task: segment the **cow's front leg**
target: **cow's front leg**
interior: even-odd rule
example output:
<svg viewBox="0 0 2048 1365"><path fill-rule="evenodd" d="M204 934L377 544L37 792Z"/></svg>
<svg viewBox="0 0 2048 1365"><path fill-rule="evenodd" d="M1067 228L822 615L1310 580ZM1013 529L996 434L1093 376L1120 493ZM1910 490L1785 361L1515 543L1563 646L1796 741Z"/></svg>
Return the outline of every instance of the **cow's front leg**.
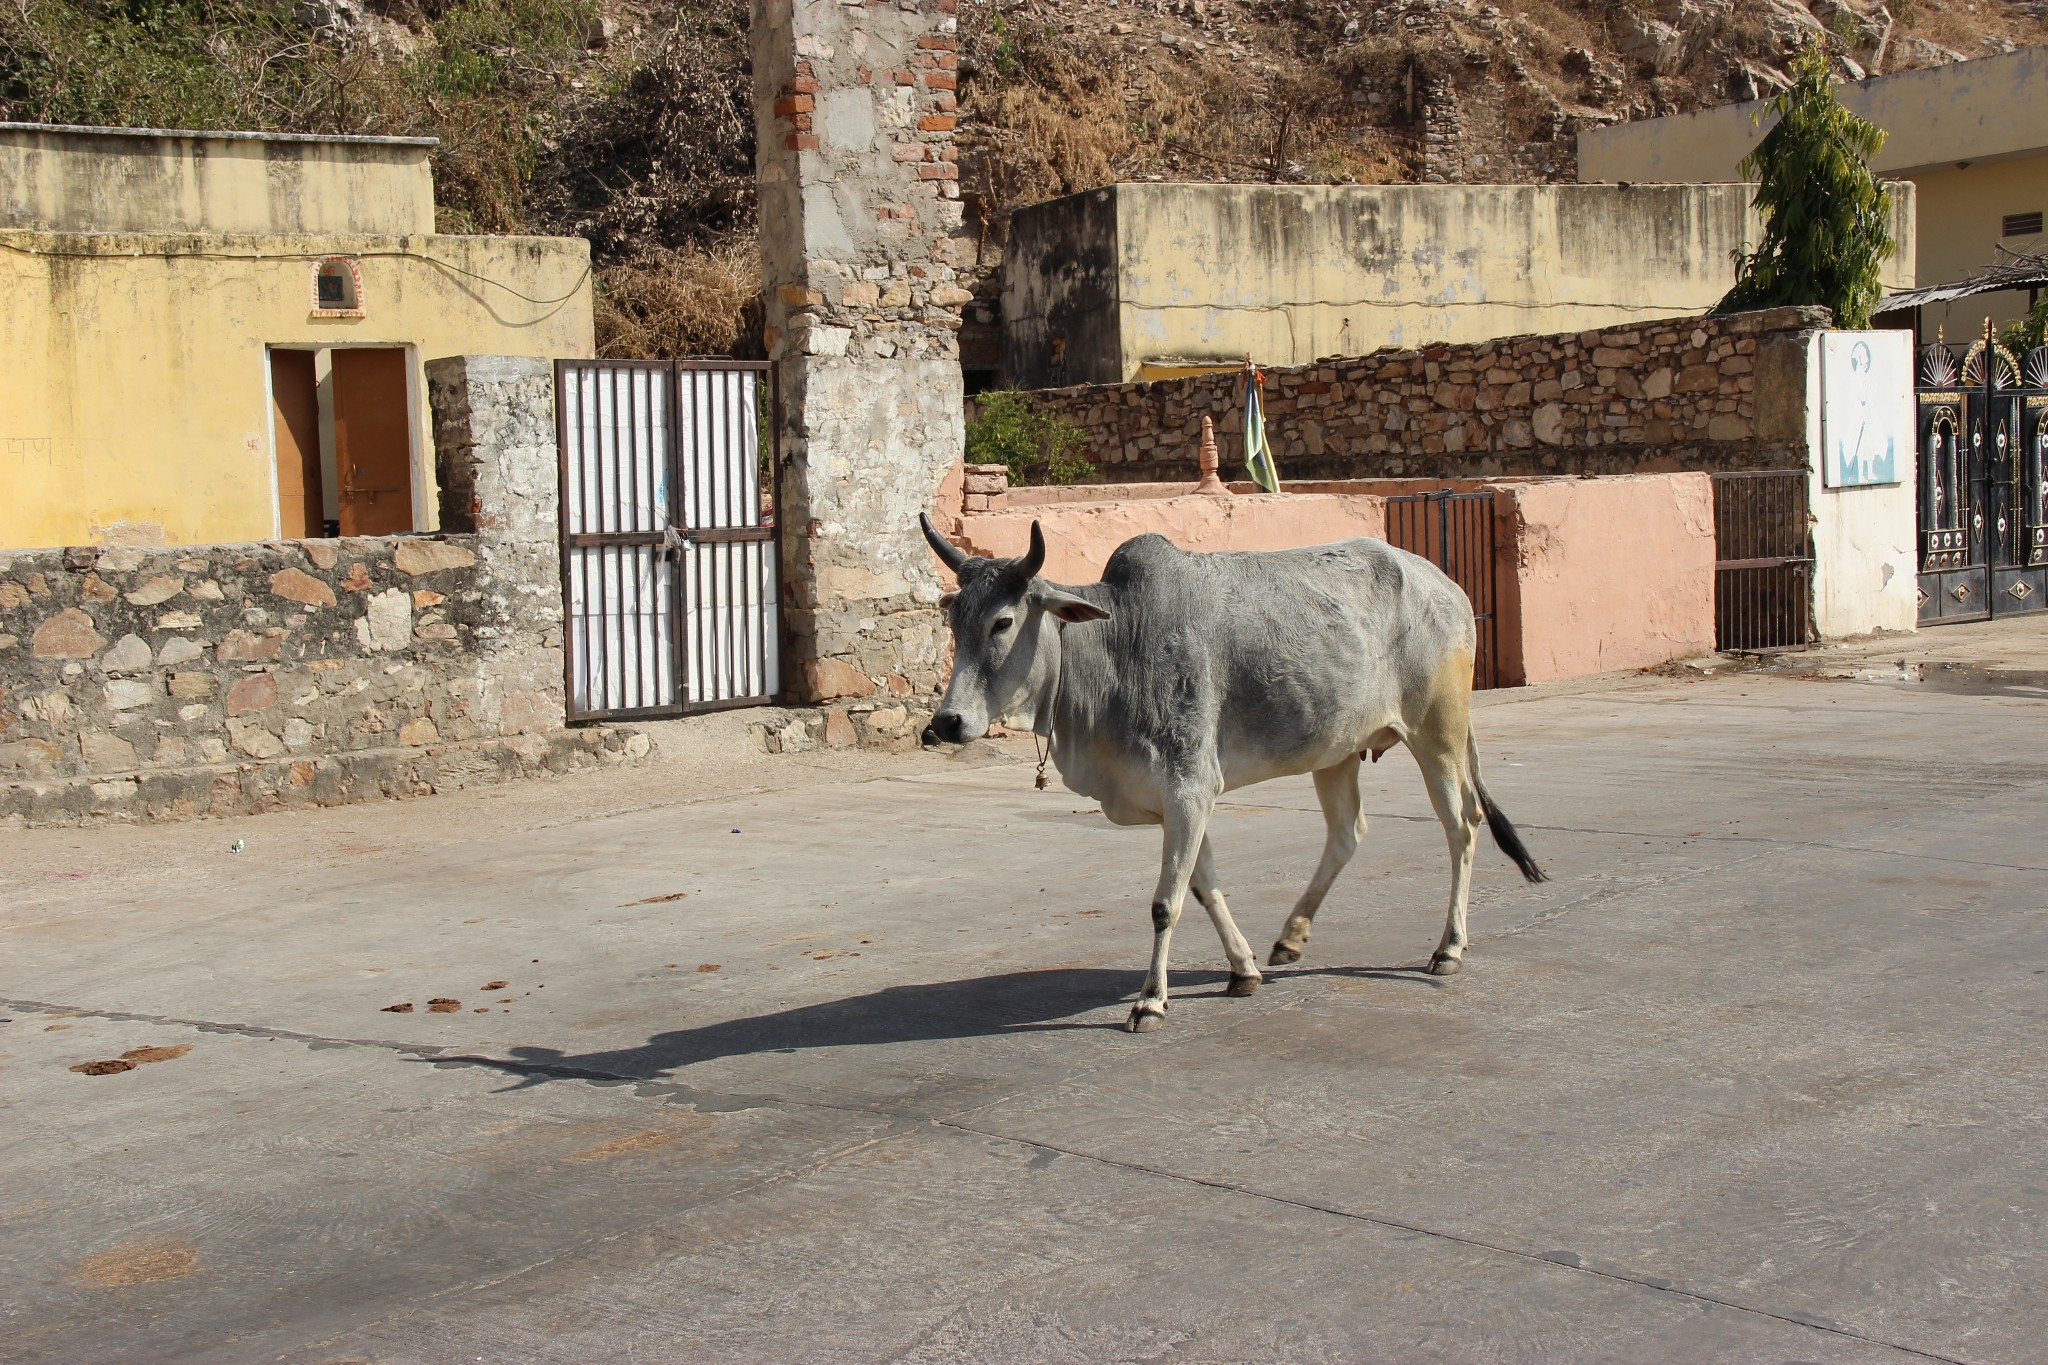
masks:
<svg viewBox="0 0 2048 1365"><path fill-rule="evenodd" d="M1326 821L1326 843L1311 882L1296 903L1268 959L1268 965L1286 965L1300 960L1316 914L1335 880L1353 856L1368 827L1359 791L1359 760L1350 756L1335 765L1313 772L1313 780Z"/></svg>
<svg viewBox="0 0 2048 1365"><path fill-rule="evenodd" d="M1141 994L1129 1017L1128 1028L1135 1033L1160 1029L1168 1004L1168 962L1171 933L1178 920L1200 850L1213 803L1213 796L1179 798L1170 803L1163 816L1164 831L1161 872L1151 907L1154 936L1151 963Z"/></svg>

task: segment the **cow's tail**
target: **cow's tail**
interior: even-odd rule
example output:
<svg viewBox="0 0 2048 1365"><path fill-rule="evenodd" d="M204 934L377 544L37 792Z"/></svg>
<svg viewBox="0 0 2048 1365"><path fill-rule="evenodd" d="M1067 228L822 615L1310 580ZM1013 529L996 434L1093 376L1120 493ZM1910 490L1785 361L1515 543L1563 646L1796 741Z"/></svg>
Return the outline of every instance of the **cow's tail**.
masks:
<svg viewBox="0 0 2048 1365"><path fill-rule="evenodd" d="M1530 883L1540 883L1549 879L1533 858L1513 824L1486 791L1480 776L1480 766L1476 738L1468 734L1468 761L1472 779L1488 828L1500 850L1512 860Z"/></svg>

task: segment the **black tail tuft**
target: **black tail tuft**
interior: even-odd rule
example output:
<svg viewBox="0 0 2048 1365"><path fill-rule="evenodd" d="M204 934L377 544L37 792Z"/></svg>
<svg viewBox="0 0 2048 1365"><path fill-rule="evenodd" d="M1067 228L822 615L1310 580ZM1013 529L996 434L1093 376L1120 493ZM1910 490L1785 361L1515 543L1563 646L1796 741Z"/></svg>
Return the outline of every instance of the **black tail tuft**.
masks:
<svg viewBox="0 0 2048 1365"><path fill-rule="evenodd" d="M1488 827L1497 845L1517 866L1529 883L1540 883L1548 880L1547 876L1537 864L1527 849L1514 825L1481 785L1479 794Z"/></svg>

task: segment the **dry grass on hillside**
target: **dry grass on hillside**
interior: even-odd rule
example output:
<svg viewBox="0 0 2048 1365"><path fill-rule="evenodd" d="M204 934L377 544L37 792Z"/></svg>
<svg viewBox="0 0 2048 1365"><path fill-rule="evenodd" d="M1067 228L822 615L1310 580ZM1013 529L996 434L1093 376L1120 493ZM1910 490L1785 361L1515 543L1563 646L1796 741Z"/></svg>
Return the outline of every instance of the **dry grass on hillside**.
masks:
<svg viewBox="0 0 2048 1365"><path fill-rule="evenodd" d="M759 347L759 253L751 238L717 245L656 248L632 260L615 263L600 275L596 298L596 339L599 356L665 359L689 356L750 354Z"/></svg>

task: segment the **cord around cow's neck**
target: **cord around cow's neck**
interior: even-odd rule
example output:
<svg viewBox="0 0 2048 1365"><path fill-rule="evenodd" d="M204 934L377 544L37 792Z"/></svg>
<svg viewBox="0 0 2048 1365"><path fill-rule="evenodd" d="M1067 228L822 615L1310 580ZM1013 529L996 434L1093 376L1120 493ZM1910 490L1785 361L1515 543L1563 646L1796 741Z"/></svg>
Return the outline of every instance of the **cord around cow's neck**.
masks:
<svg viewBox="0 0 2048 1365"><path fill-rule="evenodd" d="M1045 732L1042 737L1034 725L1034 748L1037 754L1036 789L1045 790L1049 785L1046 770L1054 741L1053 728L1056 722L1056 710L1060 694L1064 665L1063 636L1065 621L1057 621L1056 625L1061 647L1061 658L1055 669L1055 681L1050 703L1044 714L1046 718Z"/></svg>

